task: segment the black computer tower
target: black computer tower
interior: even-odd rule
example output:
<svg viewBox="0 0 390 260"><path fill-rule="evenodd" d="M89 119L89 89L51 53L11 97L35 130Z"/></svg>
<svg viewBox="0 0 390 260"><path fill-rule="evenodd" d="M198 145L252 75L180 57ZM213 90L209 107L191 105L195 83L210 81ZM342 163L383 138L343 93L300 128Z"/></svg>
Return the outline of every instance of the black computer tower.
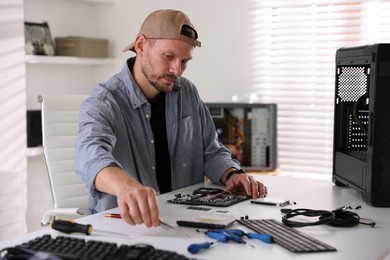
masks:
<svg viewBox="0 0 390 260"><path fill-rule="evenodd" d="M338 49L336 53L336 76L334 122L333 167L333 182L340 186L348 186L357 190L361 193L363 200L373 206L380 207L390 207L390 201L390 44L375 44L364 46Z"/></svg>

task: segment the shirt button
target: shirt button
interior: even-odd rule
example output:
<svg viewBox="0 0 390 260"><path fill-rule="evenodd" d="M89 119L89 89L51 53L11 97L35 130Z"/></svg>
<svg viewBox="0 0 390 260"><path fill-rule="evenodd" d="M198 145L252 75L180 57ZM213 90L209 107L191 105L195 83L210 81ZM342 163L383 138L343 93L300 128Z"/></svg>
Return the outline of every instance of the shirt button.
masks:
<svg viewBox="0 0 390 260"><path fill-rule="evenodd" d="M144 117L149 118L149 114L145 114L147 115Z"/></svg>
<svg viewBox="0 0 390 260"><path fill-rule="evenodd" d="M155 166L152 166L152 170L155 170Z"/></svg>
<svg viewBox="0 0 390 260"><path fill-rule="evenodd" d="M152 145L154 142L153 138L151 141Z"/></svg>

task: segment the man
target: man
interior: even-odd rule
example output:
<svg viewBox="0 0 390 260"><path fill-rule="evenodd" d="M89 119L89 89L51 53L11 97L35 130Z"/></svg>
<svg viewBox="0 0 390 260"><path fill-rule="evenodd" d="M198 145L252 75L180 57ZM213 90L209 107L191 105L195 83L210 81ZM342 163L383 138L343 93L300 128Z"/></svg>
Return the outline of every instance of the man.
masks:
<svg viewBox="0 0 390 260"><path fill-rule="evenodd" d="M158 10L149 15L143 23L135 40L124 51L130 50L136 53L136 57L128 59L122 71L104 83L98 85L81 107L80 115L79 134L76 146L76 173L83 179L90 191L90 208L97 212L118 206L123 219L131 225L144 224L148 227L155 227L159 225L159 214L156 193L163 193L204 181L205 174L214 184L225 184L228 190L242 190L253 198L263 197L267 195L266 187L252 177L242 173L239 162L232 159L229 150L219 143L212 118L193 84L181 76L192 57L193 49L201 46L197 32L185 13L174 10Z"/></svg>

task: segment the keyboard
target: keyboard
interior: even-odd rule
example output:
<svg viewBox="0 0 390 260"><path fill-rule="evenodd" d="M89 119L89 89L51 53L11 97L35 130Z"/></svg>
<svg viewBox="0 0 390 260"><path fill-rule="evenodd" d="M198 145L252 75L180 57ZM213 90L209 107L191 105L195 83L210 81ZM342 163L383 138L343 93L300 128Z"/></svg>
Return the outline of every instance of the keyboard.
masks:
<svg viewBox="0 0 390 260"><path fill-rule="evenodd" d="M297 230L295 228L289 227L278 221L274 219L238 219L237 221L241 224L254 231L258 233L270 234L273 238L274 242L278 244L288 250L295 253L325 252L336 251L336 248L333 247L316 239Z"/></svg>
<svg viewBox="0 0 390 260"><path fill-rule="evenodd" d="M116 246L118 244L108 242L92 240L85 240L80 238L61 236L53 238L49 235L43 235L27 242L10 248L5 248L0 254L0 259L51 259L62 260L78 259L82 260L87 259L92 259L96 260L103 259L110 259L114 260L118 259L129 260L143 259L148 260L162 259L177 260L184 260L189 258L172 251L157 249L150 245L145 244L125 245ZM4 253L6 250L4 258L1 257Z"/></svg>

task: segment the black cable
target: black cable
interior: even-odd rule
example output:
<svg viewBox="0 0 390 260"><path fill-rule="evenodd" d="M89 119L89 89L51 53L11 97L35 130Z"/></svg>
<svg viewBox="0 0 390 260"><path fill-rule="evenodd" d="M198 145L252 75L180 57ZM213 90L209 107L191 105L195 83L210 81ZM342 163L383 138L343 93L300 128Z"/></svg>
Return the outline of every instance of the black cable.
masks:
<svg viewBox="0 0 390 260"><path fill-rule="evenodd" d="M359 215L353 212L342 209L340 209L333 211L335 214L335 219L328 222L327 225L335 227L350 227L355 226L359 224L360 219Z"/></svg>
<svg viewBox="0 0 390 260"><path fill-rule="evenodd" d="M293 209L295 210L290 210L287 214L282 217L282 222L288 226L293 227L298 227L311 226L318 225L326 223L335 218L335 214L333 212L325 210L300 209ZM318 221L310 222L300 222L291 220L289 219L297 216L315 217L319 217Z"/></svg>
<svg viewBox="0 0 390 260"><path fill-rule="evenodd" d="M360 218L358 214L350 211L347 211L345 206L331 211L323 210L301 209L296 209L292 210L282 209L282 213L286 213L282 218L282 222L288 226L293 227L297 227L312 226L317 225L324 224L335 227L350 227L358 225L359 223L369 225L374 228L375 222L368 223L360 222ZM318 217L318 220L311 222L303 222L291 220L291 219L297 216L314 217Z"/></svg>

